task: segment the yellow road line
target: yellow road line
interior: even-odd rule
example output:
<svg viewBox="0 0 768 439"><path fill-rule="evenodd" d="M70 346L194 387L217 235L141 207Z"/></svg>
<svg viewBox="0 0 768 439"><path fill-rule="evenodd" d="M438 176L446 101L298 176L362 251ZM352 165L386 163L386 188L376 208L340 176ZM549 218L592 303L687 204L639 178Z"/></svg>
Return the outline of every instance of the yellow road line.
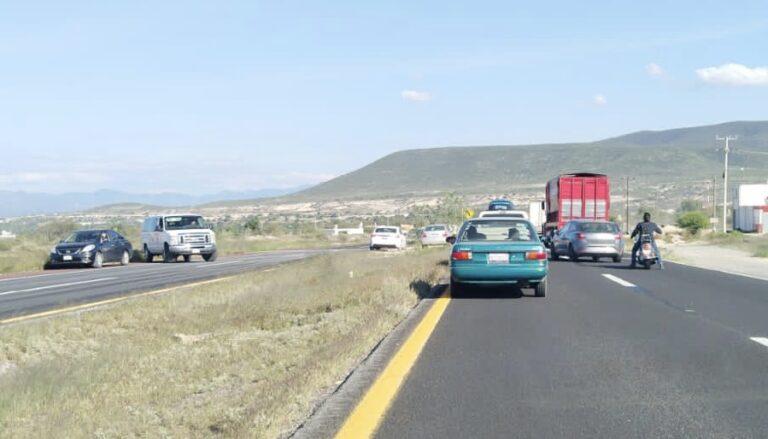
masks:
<svg viewBox="0 0 768 439"><path fill-rule="evenodd" d="M90 308L120 302L126 300L155 295L183 288L189 288L223 281L231 278L235 276L226 277L209 280L188 284L174 286L156 290L99 301L42 312L0 320L0 325L19 322L39 318L51 316Z"/></svg>
<svg viewBox="0 0 768 439"><path fill-rule="evenodd" d="M346 420L337 434L336 439L356 439L372 437L385 414L398 392L407 375L415 363L423 348L433 332L450 301L450 296L447 291L439 298L435 302L430 309L397 352Z"/></svg>

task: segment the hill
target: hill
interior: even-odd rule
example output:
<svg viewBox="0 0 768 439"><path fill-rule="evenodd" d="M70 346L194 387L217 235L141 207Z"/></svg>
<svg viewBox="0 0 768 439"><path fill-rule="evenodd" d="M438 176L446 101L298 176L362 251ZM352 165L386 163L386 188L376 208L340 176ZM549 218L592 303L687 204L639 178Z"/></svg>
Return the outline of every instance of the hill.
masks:
<svg viewBox="0 0 768 439"><path fill-rule="evenodd" d="M99 190L94 192L50 193L40 193L16 191L6 191L0 190L0 217L76 212L94 209L103 210L105 205L112 210L121 212L133 208L140 208L142 204L154 209L158 206L175 207L191 206L218 201L248 199L258 199L289 194L307 188L303 186L294 188L278 189L265 189L239 192L227 191L209 194L186 194L169 192L159 193L132 193L110 190Z"/></svg>
<svg viewBox="0 0 768 439"><path fill-rule="evenodd" d="M615 178L629 175L641 181L674 182L711 178L722 174L722 152L716 150L715 135L739 135L735 151L731 156L734 180L765 180L768 176L768 121L732 122L723 124L658 131L643 131L594 142L580 143L505 146L450 147L406 150L388 155L362 168L300 192L288 198L299 200L323 200L339 198L370 198L400 195L413 195L452 191L467 193L482 193L501 192L527 184L542 184L551 177L564 172L585 171L605 173Z"/></svg>

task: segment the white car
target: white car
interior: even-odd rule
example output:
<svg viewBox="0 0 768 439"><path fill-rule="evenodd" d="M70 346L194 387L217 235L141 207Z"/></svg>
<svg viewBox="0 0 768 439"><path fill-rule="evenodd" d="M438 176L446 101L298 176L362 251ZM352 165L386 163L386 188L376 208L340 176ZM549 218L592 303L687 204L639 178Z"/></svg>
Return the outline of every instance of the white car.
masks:
<svg viewBox="0 0 768 439"><path fill-rule="evenodd" d="M145 260L151 263L156 255L161 255L164 262L171 262L176 260L179 256L183 256L185 262L189 262L193 255L201 255L205 261L213 262L217 259L216 235L206 224L202 216L193 214L174 214L172 215L159 215L146 218L143 224L141 234L141 242Z"/></svg>
<svg viewBox="0 0 768 439"><path fill-rule="evenodd" d="M422 246L439 245L447 245L446 239L449 235L449 229L447 225L443 224L432 224L424 227L419 235L419 239Z"/></svg>
<svg viewBox="0 0 768 439"><path fill-rule="evenodd" d="M371 235L369 246L370 250L376 250L384 248L405 249L406 247L406 236L402 234L399 227L391 226L377 226Z"/></svg>

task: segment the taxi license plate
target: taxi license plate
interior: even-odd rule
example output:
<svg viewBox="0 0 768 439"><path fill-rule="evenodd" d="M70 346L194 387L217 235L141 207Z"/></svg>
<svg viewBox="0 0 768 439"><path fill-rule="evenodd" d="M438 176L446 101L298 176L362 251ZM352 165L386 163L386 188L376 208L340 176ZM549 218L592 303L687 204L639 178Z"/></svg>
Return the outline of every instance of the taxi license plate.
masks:
<svg viewBox="0 0 768 439"><path fill-rule="evenodd" d="M200 252L200 250L198 249L192 249L192 253L195 254L199 254Z"/></svg>
<svg viewBox="0 0 768 439"><path fill-rule="evenodd" d="M70 261L72 260L72 256L70 255L65 255L62 257L63 261Z"/></svg>
<svg viewBox="0 0 768 439"><path fill-rule="evenodd" d="M508 263L509 261L509 254L507 253L489 253L488 256L487 260L489 264L499 264Z"/></svg>

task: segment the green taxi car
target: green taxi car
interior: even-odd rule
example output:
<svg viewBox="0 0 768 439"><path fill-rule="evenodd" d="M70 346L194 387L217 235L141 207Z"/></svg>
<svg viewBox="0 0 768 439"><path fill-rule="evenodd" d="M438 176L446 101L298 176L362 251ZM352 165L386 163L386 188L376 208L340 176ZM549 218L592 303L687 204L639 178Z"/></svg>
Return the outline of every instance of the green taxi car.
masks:
<svg viewBox="0 0 768 439"><path fill-rule="evenodd" d="M485 284L496 285L513 284L523 288L533 288L536 297L545 297L547 289L548 262L546 250L530 222L519 218L478 218L469 220L464 223L456 236L449 237L447 241L453 243L450 266L451 280L451 291L455 294L464 292L467 285L476 285Z"/></svg>

